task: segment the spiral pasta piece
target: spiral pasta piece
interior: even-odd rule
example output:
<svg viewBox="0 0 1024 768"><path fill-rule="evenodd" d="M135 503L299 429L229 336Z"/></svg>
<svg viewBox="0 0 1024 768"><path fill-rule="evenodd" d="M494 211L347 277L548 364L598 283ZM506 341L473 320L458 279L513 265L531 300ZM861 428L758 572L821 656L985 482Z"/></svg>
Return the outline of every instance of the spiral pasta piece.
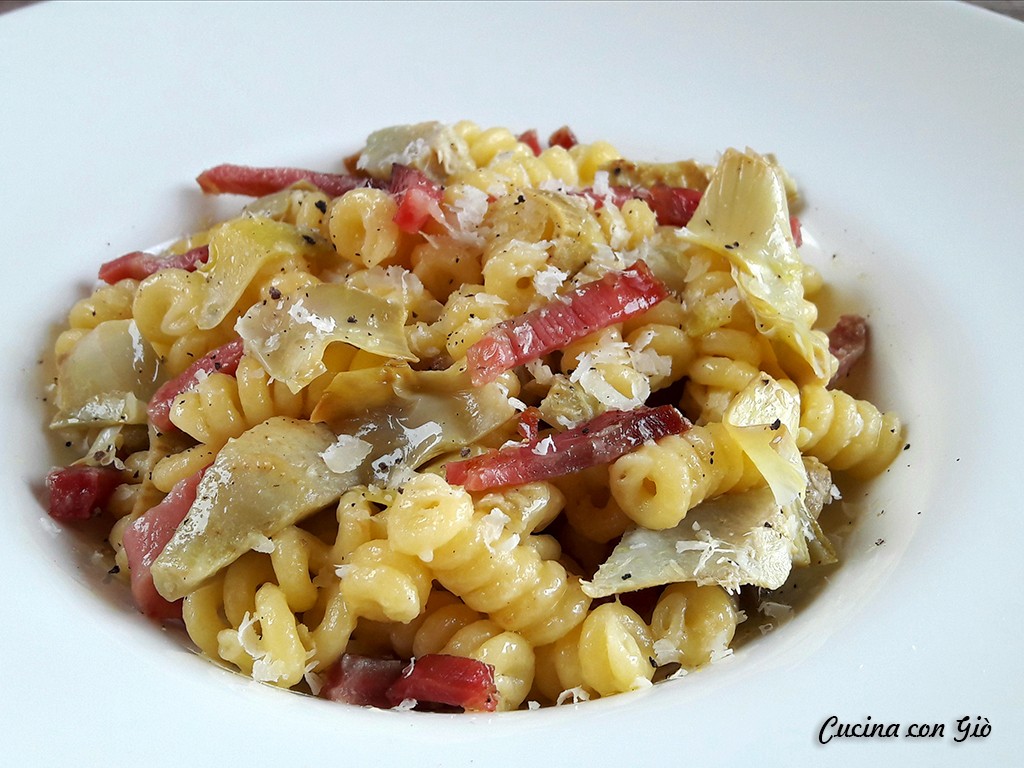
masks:
<svg viewBox="0 0 1024 768"><path fill-rule="evenodd" d="M658 225L656 216L647 203L638 199L632 199L622 204L621 208L613 204L604 204L597 212L597 217L609 247L618 250L634 250L653 236Z"/></svg>
<svg viewBox="0 0 1024 768"><path fill-rule="evenodd" d="M88 296L75 303L68 314L68 328L61 333L55 345L55 355L59 359L68 354L80 338L89 330L106 321L132 319L132 305L140 282L133 279L124 279L112 285L103 285L97 288Z"/></svg>
<svg viewBox="0 0 1024 768"><path fill-rule="evenodd" d="M391 195L382 190L366 188L353 190L332 201L329 211L328 228L331 240L338 254L359 266L372 267L397 256L402 235L394 220L398 207Z"/></svg>
<svg viewBox="0 0 1024 768"><path fill-rule="evenodd" d="M327 546L306 531L290 526L268 541L269 554L250 552L223 570L210 582L187 596L182 606L186 629L193 641L207 656L227 662L260 680L284 687L294 687L310 672L326 669L345 651L356 620L341 591L341 582L334 574Z"/></svg>
<svg viewBox="0 0 1024 768"><path fill-rule="evenodd" d="M501 627L517 632L534 644L551 642L570 630L583 619L591 600L582 592L578 577L570 576L559 562L543 559L537 549L521 542L519 534L506 530L502 514L495 515L492 510L474 509L472 499L460 488L450 486L436 475L419 475L404 486L405 491L388 511L388 539L397 550L425 557L435 578L472 608L486 614ZM434 522L424 530L422 522L425 518Z"/></svg>
<svg viewBox="0 0 1024 768"><path fill-rule="evenodd" d="M734 637L739 618L734 599L719 585L698 585L692 581L668 585L659 598L653 612L651 623L653 646L659 666L675 662L687 669L693 669L704 665L725 653Z"/></svg>
<svg viewBox="0 0 1024 768"><path fill-rule="evenodd" d="M884 413L867 400L859 400L840 390L813 384L800 388L801 406L800 429L797 442L801 451L818 459L832 470L845 471L853 476L864 479L875 476L888 467L904 445L902 424L898 416L891 412Z"/></svg>
<svg viewBox="0 0 1024 768"><path fill-rule="evenodd" d="M620 603L606 603L592 610L580 626L554 643L537 649L538 663L537 686L539 693L547 699L561 703L565 693L573 692L578 697L606 696L649 687L657 666L654 657L654 643L650 629L636 612Z"/></svg>
<svg viewBox="0 0 1024 768"><path fill-rule="evenodd" d="M609 484L612 495L624 513L643 527L656 530L674 527L683 519L688 511L704 500L731 491L737 492L764 484L762 477L721 423L694 427L681 435L666 437L656 443L649 443L617 460L611 467Z"/></svg>

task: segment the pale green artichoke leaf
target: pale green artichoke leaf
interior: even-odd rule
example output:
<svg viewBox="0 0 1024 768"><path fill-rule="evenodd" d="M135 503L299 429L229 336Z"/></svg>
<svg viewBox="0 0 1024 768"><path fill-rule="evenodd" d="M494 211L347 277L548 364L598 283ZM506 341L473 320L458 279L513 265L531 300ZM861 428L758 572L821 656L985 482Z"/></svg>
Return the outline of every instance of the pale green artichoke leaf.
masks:
<svg viewBox="0 0 1024 768"><path fill-rule="evenodd" d="M282 417L274 417L227 442L199 483L195 501L174 534L152 566L154 584L162 596L172 601L191 593L210 577L248 551L263 547L267 540L285 528L337 501L345 490L366 480L366 467L361 465L345 473L334 472L327 465L322 455L336 441L336 436L324 425Z"/></svg>
<svg viewBox="0 0 1024 768"><path fill-rule="evenodd" d="M516 385L510 373L484 386L473 386L463 363L442 371L415 371L407 363L393 362L378 368L340 372L325 391L311 416L311 420L327 422L335 433L353 436L373 446L367 458L373 482L389 486L400 485L412 470L438 455L471 445L509 421L517 413L509 398L509 387Z"/></svg>
<svg viewBox="0 0 1024 768"><path fill-rule="evenodd" d="M774 164L751 150L743 153L730 148L724 153L692 218L683 232L683 237L692 244L703 246L727 258L741 297L753 315L759 330L781 349L791 351L818 381L827 382L834 374L837 363L829 351L827 335L811 328L817 319L817 308L803 297L803 267L792 236L784 179Z"/></svg>
<svg viewBox="0 0 1024 768"><path fill-rule="evenodd" d="M798 395L789 391L770 376L762 372L734 397L724 414L723 426L750 459L767 482L780 506L788 504L804 494L807 484L807 476L799 449L796 443L800 414L800 403Z"/></svg>
<svg viewBox="0 0 1024 768"><path fill-rule="evenodd" d="M82 337L67 355L57 362L56 404L58 411L50 426L54 428L99 427L146 423L146 404L158 386L160 379L159 358L141 335L134 320L113 320L102 322Z"/></svg>
<svg viewBox="0 0 1024 768"><path fill-rule="evenodd" d="M279 262L289 262L304 265L322 260L328 245L290 225L260 216L244 216L224 223L213 230L209 244L209 258L197 271L205 283L202 301L194 310L195 322L200 329L213 329L229 316L257 275Z"/></svg>
<svg viewBox="0 0 1024 768"><path fill-rule="evenodd" d="M434 121L408 125L391 126L371 133L357 161L357 168L378 179L390 179L393 164L410 166L418 169L436 181L441 182L449 176L474 170L475 166L467 142L449 126L439 122Z"/></svg>
<svg viewBox="0 0 1024 768"><path fill-rule="evenodd" d="M416 359L409 349L404 329L407 309L403 305L345 284L319 283L278 299L254 304L236 324L236 329L243 340L246 352L259 360L270 376L285 383L292 392L297 392L328 370L322 360L327 346L334 342L343 342L383 357L405 360Z"/></svg>
<svg viewBox="0 0 1024 768"><path fill-rule="evenodd" d="M702 503L688 513L686 519L674 528L659 531L637 528L625 533L605 563L600 566L592 581L583 583L584 592L593 597L602 597L675 582L695 581L700 584L718 584L734 592L745 583L769 589L779 588L786 580L793 565L790 550L792 531L785 514L767 488L739 494L724 495Z"/></svg>

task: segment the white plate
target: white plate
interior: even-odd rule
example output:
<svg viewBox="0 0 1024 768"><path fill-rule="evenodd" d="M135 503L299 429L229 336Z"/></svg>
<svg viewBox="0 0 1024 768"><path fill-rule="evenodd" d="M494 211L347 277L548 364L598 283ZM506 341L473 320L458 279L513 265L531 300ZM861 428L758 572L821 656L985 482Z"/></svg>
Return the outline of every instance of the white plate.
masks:
<svg viewBox="0 0 1024 768"><path fill-rule="evenodd" d="M9 764L281 764L509 764L696 765L726 762L760 765L880 763L1004 765L1018 758L1022 746L1020 555L1021 302L1024 183L1024 24L959 4L274 5L45 4L0 17L0 220L7 281L1 401L7 423L0 464L6 523L0 546L5 582L0 591L0 754ZM867 512L848 539L849 560L819 597L792 622L717 667L676 684L578 707L494 717L419 715L343 708L245 682L202 661L135 613L71 534L52 532L41 506L40 481L49 463L39 358L72 301L86 290L102 260L176 236L223 209L200 197L190 179L218 162L333 167L374 128L396 123L464 117L486 124L549 130L568 122L584 140L607 138L627 155L659 159L693 156L709 161L730 144L775 152L800 183L809 204L802 217L821 245L823 270L844 303L870 314L874 336L871 396L906 417L911 447L859 503ZM944 737L817 741L823 722L833 714L846 723L944 723ZM992 735L956 743L957 719L987 717Z"/></svg>

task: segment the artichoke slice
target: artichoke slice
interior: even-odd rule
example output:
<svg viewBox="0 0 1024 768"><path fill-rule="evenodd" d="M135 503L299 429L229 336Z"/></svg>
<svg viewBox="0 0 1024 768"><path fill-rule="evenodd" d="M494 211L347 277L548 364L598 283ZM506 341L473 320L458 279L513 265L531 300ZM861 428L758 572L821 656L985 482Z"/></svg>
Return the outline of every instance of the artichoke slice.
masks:
<svg viewBox="0 0 1024 768"><path fill-rule="evenodd" d="M807 376L826 383L835 372L836 362L829 351L827 335L811 329L818 316L816 307L804 298L802 282L803 268L792 237L784 178L769 160L749 150L745 154L729 148L724 154L683 236L689 243L706 247L727 258L742 299L751 310L760 331L771 339L781 359L787 357L804 369Z"/></svg>
<svg viewBox="0 0 1024 768"><path fill-rule="evenodd" d="M75 427L104 427L146 423L146 404L156 389L160 376L159 360L141 336L134 320L112 320L100 323L80 340L68 355L58 362L56 404L59 411L50 426L55 429Z"/></svg>
<svg viewBox="0 0 1024 768"><path fill-rule="evenodd" d="M686 519L674 528L657 531L637 528L626 533L589 583L583 582L583 591L592 597L602 597L675 582L695 581L699 584L717 584L733 592L747 584L775 590L786 582L793 565L822 564L835 561L834 551L816 522L823 505L830 500L831 477L824 465L812 459L805 464L809 482L807 494L781 507L768 487L739 494L727 494L702 503L688 513Z"/></svg>
<svg viewBox="0 0 1024 768"><path fill-rule="evenodd" d="M365 480L365 465L344 473L337 473L328 468L322 455L335 441L335 435L323 425L282 417L274 417L229 441L206 472L199 485L195 502L171 539L152 565L154 584L162 596L172 601L187 595L218 571L280 531L336 501L346 489Z"/></svg>
<svg viewBox="0 0 1024 768"><path fill-rule="evenodd" d="M340 341L381 356L407 360L414 358L408 347L404 330L406 312L404 306L345 284L321 283L307 287L294 295L255 304L236 324L236 329L244 341L246 351L256 357L272 377L285 383L292 392L297 392L327 370L322 361L327 345Z"/></svg>

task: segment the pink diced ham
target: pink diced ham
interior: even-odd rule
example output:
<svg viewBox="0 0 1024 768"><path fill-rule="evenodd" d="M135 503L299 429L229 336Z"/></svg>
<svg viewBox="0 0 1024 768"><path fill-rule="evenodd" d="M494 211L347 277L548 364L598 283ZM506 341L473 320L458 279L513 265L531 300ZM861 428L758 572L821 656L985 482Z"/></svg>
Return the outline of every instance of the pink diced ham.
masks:
<svg viewBox="0 0 1024 768"><path fill-rule="evenodd" d="M401 672L401 676L388 688L387 697L392 706L396 706L406 700L411 700L460 707L468 711L495 711L499 696L495 682L494 669L491 665L469 658L440 654L429 654L418 658Z"/></svg>
<svg viewBox="0 0 1024 768"><path fill-rule="evenodd" d="M158 593L155 587L150 568L173 535L195 501L198 485L204 473L204 469L178 482L164 499L137 519L124 531L123 542L126 556L128 560L133 598L140 611L148 617L160 620L181 618L181 601L169 602Z"/></svg>
<svg viewBox="0 0 1024 768"><path fill-rule="evenodd" d="M802 244L802 228L801 223L798 217L794 215L790 215L790 224L791 232L795 245L799 248Z"/></svg>
<svg viewBox="0 0 1024 768"><path fill-rule="evenodd" d="M69 522L87 520L102 511L116 487L124 482L122 472L109 467L71 466L52 471L47 477L46 481L49 492L49 502L48 513L54 519L63 522Z"/></svg>
<svg viewBox="0 0 1024 768"><path fill-rule="evenodd" d="M646 202L656 217L658 224L663 226L682 227L687 225L695 212L702 197L701 191L691 188L670 186L665 184L656 184L648 188L616 185L609 187L607 194L600 196L591 188L585 188L576 193L590 200L596 209L600 209L607 201L620 208L631 199L637 199ZM790 216L790 225L795 244L799 247L802 243L801 225L797 216Z"/></svg>
<svg viewBox="0 0 1024 768"><path fill-rule="evenodd" d="M221 347L212 351L198 360L177 377L167 382L158 389L149 402L147 410L151 423L160 431L166 433L176 428L168 416L175 398L184 392L193 389L201 378L216 372L234 375L243 353L243 343L241 339L237 339Z"/></svg>
<svg viewBox="0 0 1024 768"><path fill-rule="evenodd" d="M372 180L352 175L327 173L295 168L265 168L224 164L201 172L196 180L203 191L209 194L232 194L259 197L283 190L301 181L309 182L329 196L336 197L357 188L372 185Z"/></svg>
<svg viewBox="0 0 1024 768"><path fill-rule="evenodd" d="M682 187L675 187L657 183L650 188L612 185L605 196L600 196L591 188L582 189L579 194L591 201L596 209L600 209L607 201L620 208L629 200L636 199L646 202L655 215L658 225L680 227L685 226L690 220L700 201L702 195L699 190Z"/></svg>
<svg viewBox="0 0 1024 768"><path fill-rule="evenodd" d="M529 146L534 155L537 156L541 154L542 150L536 129L530 129L517 137L517 141L525 144Z"/></svg>
<svg viewBox="0 0 1024 768"><path fill-rule="evenodd" d="M345 653L338 662L329 669L319 694L320 697L334 701L362 706L371 706L388 709L391 705L387 695L388 690L401 674L406 663L397 659L381 659Z"/></svg>
<svg viewBox="0 0 1024 768"><path fill-rule="evenodd" d="M596 331L648 310L667 296L668 292L643 261L638 261L622 272L609 273L600 279L587 284L565 296L558 297L543 307L498 324L468 350L467 359L473 384L478 386L493 380L503 372L563 347Z"/></svg>
<svg viewBox="0 0 1024 768"><path fill-rule="evenodd" d="M533 446L513 446L462 461L449 462L445 467L447 481L473 491L517 485L559 477L593 466L610 463L650 441L686 431L691 425L675 407L666 405L655 408L641 407L631 411L609 411L576 428L545 438Z"/></svg>
<svg viewBox="0 0 1024 768"><path fill-rule="evenodd" d="M548 141L550 147L558 146L566 149L570 149L579 143L577 138L568 125L564 125L552 133Z"/></svg>
<svg viewBox="0 0 1024 768"><path fill-rule="evenodd" d="M858 315L841 315L836 324L828 333L830 353L837 358L839 365L836 373L830 382L832 384L849 373L853 366L863 355L866 350L868 335L868 326L865 318Z"/></svg>
<svg viewBox="0 0 1024 768"><path fill-rule="evenodd" d="M443 188L417 169L404 165L394 164L388 190L395 200L398 206L394 221L402 232L413 233L419 232L430 218L432 209L436 209L443 197Z"/></svg>
<svg viewBox="0 0 1024 768"><path fill-rule="evenodd" d="M194 271L209 259L209 247L204 245L178 255L162 257L139 251L129 253L100 266L98 277L110 285L127 278L141 280L163 269L175 268Z"/></svg>
<svg viewBox="0 0 1024 768"><path fill-rule="evenodd" d="M701 199L701 192L697 190L683 187L675 187L662 184L655 184L647 191L647 195L643 198L655 214L658 224L665 226L680 227L684 226L690 221Z"/></svg>

